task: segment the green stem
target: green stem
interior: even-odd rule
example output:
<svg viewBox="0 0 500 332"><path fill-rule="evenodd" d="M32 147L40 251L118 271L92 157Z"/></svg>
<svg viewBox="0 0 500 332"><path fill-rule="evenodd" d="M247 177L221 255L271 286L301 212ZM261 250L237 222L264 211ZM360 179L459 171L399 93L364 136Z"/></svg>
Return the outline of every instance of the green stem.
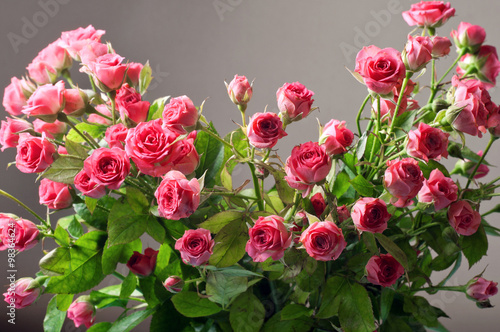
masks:
<svg viewBox="0 0 500 332"><path fill-rule="evenodd" d="M359 110L356 118L356 122L359 136L362 136L360 123L361 115L367 103L371 96L369 93L366 98L364 100Z"/></svg>
<svg viewBox="0 0 500 332"><path fill-rule="evenodd" d="M185 281L184 285L185 284L186 285L190 283L201 281L202 281L206 280L202 277L198 278Z"/></svg>
<svg viewBox="0 0 500 332"><path fill-rule="evenodd" d="M498 138L493 135L491 135L488 144L479 161L476 165L473 171L469 176L465 189L468 189L471 182L479 167L482 163L484 160L486 155L490 149L493 143L493 142Z"/></svg>
<svg viewBox="0 0 500 332"><path fill-rule="evenodd" d="M112 91L108 93L108 98L110 99L111 103L112 111L111 109L112 115L112 124L115 125L116 123L116 103L115 99L116 95L116 91Z"/></svg>
<svg viewBox="0 0 500 332"><path fill-rule="evenodd" d="M14 201L22 207L29 212L35 217L43 223L46 227L50 229L53 234L53 231L50 224L51 223L49 223L18 199L6 192L0 189L0 195L2 195Z"/></svg>
<svg viewBox="0 0 500 332"><path fill-rule="evenodd" d="M238 109L240 110L242 118L242 123L243 127L246 127L245 110L246 112L247 105L245 104L240 104L242 105L238 105Z"/></svg>
<svg viewBox="0 0 500 332"><path fill-rule="evenodd" d="M93 148L96 149L100 147L94 142L93 142L76 127L68 118L64 113L59 113L58 116L58 120L66 123L80 136Z"/></svg>
<svg viewBox="0 0 500 332"><path fill-rule="evenodd" d="M294 199L294 203L292 207L287 213L285 217L286 222L287 221L290 221L295 214L295 213L300 202L301 196L301 194L300 193L296 191L295 194Z"/></svg>
<svg viewBox="0 0 500 332"><path fill-rule="evenodd" d="M233 192L223 192L211 191L207 189L205 189L201 192L204 193L208 193L221 196L236 197L243 199L254 200L257 198L240 194L237 194Z"/></svg>
<svg viewBox="0 0 500 332"><path fill-rule="evenodd" d="M249 162L248 163L249 167L252 174L252 178L254 187L255 194L257 198L257 203L260 211L265 211L264 206L260 190L258 179L255 173L255 167L253 163Z"/></svg>
<svg viewBox="0 0 500 332"><path fill-rule="evenodd" d="M65 78L73 89L77 88L76 87L76 86L73 82L71 78L71 77L70 73L68 69L65 69L61 71L61 75Z"/></svg>
<svg viewBox="0 0 500 332"><path fill-rule="evenodd" d="M465 286L437 286L433 287L430 287L422 288L415 290L410 291L413 293L421 291L445 291L455 291L464 292L465 290Z"/></svg>
<svg viewBox="0 0 500 332"><path fill-rule="evenodd" d="M444 74L435 84L431 86L431 94L427 103L429 104L433 101L436 94L438 90L439 86L445 77L449 74L452 69L454 69L457 64L461 58L466 52L462 50L451 66L450 66Z"/></svg>
<svg viewBox="0 0 500 332"><path fill-rule="evenodd" d="M281 310L277 296L276 291L276 287L273 281L270 280L269 283L271 291L271 297L273 302L275 306L275 312L279 312Z"/></svg>
<svg viewBox="0 0 500 332"><path fill-rule="evenodd" d="M202 127L201 130L213 138L217 140L222 143L228 147L232 149L233 147L230 143L224 140L220 137L212 132L206 127ZM236 151L239 155L240 157L244 157L237 151Z"/></svg>
<svg viewBox="0 0 500 332"><path fill-rule="evenodd" d="M407 71L401 87L400 92L396 106L392 120L389 130L387 134L387 137L389 137L391 133L392 133L395 125L395 121L398 115L401 104L404 97L404 93L408 82L410 78L413 74L413 72Z"/></svg>

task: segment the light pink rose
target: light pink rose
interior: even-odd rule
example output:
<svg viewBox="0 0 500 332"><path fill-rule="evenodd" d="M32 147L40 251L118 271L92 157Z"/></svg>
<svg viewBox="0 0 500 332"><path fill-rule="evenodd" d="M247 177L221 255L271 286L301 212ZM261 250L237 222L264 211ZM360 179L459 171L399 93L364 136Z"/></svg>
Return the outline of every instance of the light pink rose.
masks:
<svg viewBox="0 0 500 332"><path fill-rule="evenodd" d="M82 115L85 111L85 107L88 102L86 94L78 89L66 89L63 94L64 94L64 98L65 102L63 112L69 115L78 117Z"/></svg>
<svg viewBox="0 0 500 332"><path fill-rule="evenodd" d="M432 39L433 46L432 51L432 56L437 58L445 56L449 54L452 44L450 40L447 37L433 36Z"/></svg>
<svg viewBox="0 0 500 332"><path fill-rule="evenodd" d="M247 131L246 133L250 143L257 148L271 148L275 146L279 139L288 135L283 128L282 122L277 114L273 113L269 113L255 113L250 120L247 126Z"/></svg>
<svg viewBox="0 0 500 332"><path fill-rule="evenodd" d="M44 121L40 119L36 119L33 123L34 131L40 133L45 133L46 137L51 138L53 138L58 135L61 134L65 133L67 129L67 124L56 119L53 123L49 123Z"/></svg>
<svg viewBox="0 0 500 332"><path fill-rule="evenodd" d="M290 246L292 238L292 234L289 232L284 224L284 218L274 215L264 217L260 217L255 221L254 226L249 229L249 238L245 250L254 262L265 262L270 256L274 261L281 259L284 255L285 250Z"/></svg>
<svg viewBox="0 0 500 332"><path fill-rule="evenodd" d="M473 73L478 79L482 81L484 86L488 89L494 87L496 84L496 78L500 72L500 62L498 58L497 52L495 47L490 45L482 45L479 49L478 54L465 54L460 60L457 67L457 73L463 77Z"/></svg>
<svg viewBox="0 0 500 332"><path fill-rule="evenodd" d="M140 73L144 67L143 64L134 62L130 62L128 65L127 75L128 81L129 81L131 86L135 86L136 87L139 85Z"/></svg>
<svg viewBox="0 0 500 332"><path fill-rule="evenodd" d="M81 27L75 30L63 32L62 31L60 45L66 49L72 57L76 60L80 60L79 54L80 50L92 42L100 42L101 36L106 32L103 30L96 30L91 24L85 28Z"/></svg>
<svg viewBox="0 0 500 332"><path fill-rule="evenodd" d="M135 274L142 277L146 277L152 274L156 266L157 258L159 251L155 250L151 248L146 248L143 255L135 250L132 255L126 264L129 269Z"/></svg>
<svg viewBox="0 0 500 332"><path fill-rule="evenodd" d="M16 119L6 118L6 121L1 121L0 134L0 139L1 151L3 151L7 148L13 148L17 147L19 139L19 135L18 133L25 130L32 129L32 125L28 122L20 119Z"/></svg>
<svg viewBox="0 0 500 332"><path fill-rule="evenodd" d="M170 292L175 294L181 292L183 288L185 283L184 282L180 277L176 276L170 276L165 280L163 284L166 289Z"/></svg>
<svg viewBox="0 0 500 332"><path fill-rule="evenodd" d="M114 90L118 90L121 86L125 79L125 74L127 69L127 65L122 63L124 58L114 53L110 53L97 57L95 61L88 64L88 69L92 72L94 80L101 90L108 92Z"/></svg>
<svg viewBox="0 0 500 332"><path fill-rule="evenodd" d="M411 200L417 195L423 184L424 178L417 161L411 158L405 158L401 160L399 159L400 158L386 162L388 167L385 172L384 179L384 185L388 192L393 196L390 203L397 207L405 207L411 204Z"/></svg>
<svg viewBox="0 0 500 332"><path fill-rule="evenodd" d="M455 14L455 9L451 7L450 3L445 3L442 1L422 1L416 4L412 4L410 10L402 13L404 20L411 26L429 27L434 28L439 27Z"/></svg>
<svg viewBox="0 0 500 332"><path fill-rule="evenodd" d="M58 76L57 70L51 66L47 62L41 61L39 59L35 58L32 63L29 64L26 68L28 71L29 77L38 84L41 85L46 84L50 84L55 82Z"/></svg>
<svg viewBox="0 0 500 332"><path fill-rule="evenodd" d="M485 279L481 277L475 277L472 281L467 287L466 294L473 299L478 300L476 301L482 302L488 300L492 296L496 295L498 293L497 282L490 281Z"/></svg>
<svg viewBox="0 0 500 332"><path fill-rule="evenodd" d="M161 217L172 220L177 220L189 217L198 208L200 201L200 195L201 189L197 179L195 178L188 180L186 179L185 175L178 171L173 170L168 172L164 177L156 191L155 194L158 204L158 211Z"/></svg>
<svg viewBox="0 0 500 332"><path fill-rule="evenodd" d="M404 268L392 255L388 254L380 254L380 256L372 256L368 262L366 266L366 276L368 281L373 284L378 285L385 287L388 287L394 284L404 273Z"/></svg>
<svg viewBox="0 0 500 332"><path fill-rule="evenodd" d="M54 155L56 152L56 148L42 133L42 137L34 137L27 133L21 133L19 136L19 141L17 147L16 166L22 173L39 173L43 171L53 163L54 159Z"/></svg>
<svg viewBox="0 0 500 332"><path fill-rule="evenodd" d="M69 186L66 184L52 181L48 179L42 179L40 183L39 190L39 203L46 206L51 209L63 209L72 205L73 199L69 190Z"/></svg>
<svg viewBox="0 0 500 332"><path fill-rule="evenodd" d="M57 153L60 155L64 154L67 155L68 153L68 152L64 146L61 145L57 147Z"/></svg>
<svg viewBox="0 0 500 332"><path fill-rule="evenodd" d="M66 49L61 46L61 41L62 40L58 39L39 52L33 61L34 62L44 62L54 69L59 72L65 69L70 68L72 64L72 60Z"/></svg>
<svg viewBox="0 0 500 332"><path fill-rule="evenodd" d="M128 130L123 124L119 123L120 124L113 125L107 128L105 134L105 139L108 144L109 147L111 148L115 147L123 149L128 132Z"/></svg>
<svg viewBox="0 0 500 332"><path fill-rule="evenodd" d="M387 227L387 223L390 219L392 215L388 213L387 207L384 201L378 198L365 197L358 200L353 207L351 212L351 216L354 224L359 231L365 231L373 233L382 233Z"/></svg>
<svg viewBox="0 0 500 332"><path fill-rule="evenodd" d="M76 175L74 179L74 183L75 187L85 195L89 197L98 199L106 195L105 186L99 185L91 179L89 175L83 170Z"/></svg>
<svg viewBox="0 0 500 332"><path fill-rule="evenodd" d="M458 114L452 114L449 121L452 127L459 131L475 136L482 137L482 133L486 133L487 119L490 112L497 108L491 101L491 97L485 88L481 85L477 84L469 86L462 84L456 88L454 95L454 103L457 108L462 108Z"/></svg>
<svg viewBox="0 0 500 332"><path fill-rule="evenodd" d="M411 130L408 134L408 142L406 148L407 152L410 156L424 160L426 163L430 159L440 160L441 157L448 158L448 150L447 152L449 134L444 132L438 128L434 128L422 122L420 122L417 130Z"/></svg>
<svg viewBox="0 0 500 332"><path fill-rule="evenodd" d="M473 25L469 23L465 22L461 22L456 30L451 31L451 35L458 49L464 49L470 53L476 53L486 38L486 34L485 29L478 25Z"/></svg>
<svg viewBox="0 0 500 332"><path fill-rule="evenodd" d="M479 227L481 223L481 217L480 213L472 209L472 208L468 202L463 200L460 200L450 205L448 211L448 219L450 224L460 235L469 236L475 233Z"/></svg>
<svg viewBox="0 0 500 332"><path fill-rule="evenodd" d="M433 42L430 37L424 36L418 36L414 37L409 35L402 58L403 62L405 63L406 69L415 72L422 70L432 59Z"/></svg>
<svg viewBox="0 0 500 332"><path fill-rule="evenodd" d="M336 260L340 255L346 246L346 242L341 229L332 222L328 221L323 221L321 222L314 222L302 233L299 240L302 244L310 256L316 260L325 261Z"/></svg>
<svg viewBox="0 0 500 332"><path fill-rule="evenodd" d="M116 98L116 105L123 123L131 127L135 126L139 123L147 120L150 103L147 101L142 101L141 94L137 92L134 88L129 86L127 82L117 91Z"/></svg>
<svg viewBox="0 0 500 332"><path fill-rule="evenodd" d="M93 151L92 155L87 158L84 162L84 170L89 175L90 179L99 185L106 186L111 190L118 189L130 172L130 162L128 156L122 149L116 148L100 148Z"/></svg>
<svg viewBox="0 0 500 332"><path fill-rule="evenodd" d="M312 99L314 92L308 89L302 84L298 82L286 83L277 90L277 102L282 118L286 124L290 123L292 121L304 118L310 113L314 99Z"/></svg>
<svg viewBox="0 0 500 332"><path fill-rule="evenodd" d="M193 266L199 266L205 264L209 259L213 252L213 248L215 243L211 236L210 231L200 228L198 229L194 229L186 230L183 236L176 241L175 246L176 250L180 251L182 261L186 264L189 264Z"/></svg>
<svg viewBox="0 0 500 332"><path fill-rule="evenodd" d="M347 152L347 148L352 144L354 137L354 133L345 126L346 121L340 121L332 119L327 123L323 129L322 135L320 136L319 141L320 144L325 146L326 154L333 155L338 155Z"/></svg>
<svg viewBox="0 0 500 332"><path fill-rule="evenodd" d="M109 126L113 125L112 124L112 121L97 114L93 113L88 116L88 122L93 123ZM97 105L95 108L98 112L111 118L112 116L111 112L107 106L102 104L101 105Z"/></svg>
<svg viewBox="0 0 500 332"><path fill-rule="evenodd" d="M67 313L67 317L72 320L77 328L81 325L85 325L86 328L90 328L94 324L95 320L96 310L93 304L88 301L79 298L72 303L69 307Z"/></svg>
<svg viewBox="0 0 500 332"><path fill-rule="evenodd" d="M91 41L82 48L78 53L81 60L83 66L80 69L81 72L89 73L89 64L95 61L99 57L108 53L110 53L109 51L108 45L95 41ZM113 53L115 52L110 52Z"/></svg>
<svg viewBox="0 0 500 332"><path fill-rule="evenodd" d="M11 83L5 88L4 93L2 105L3 105L8 113L13 116L18 116L22 114L22 110L25 105L27 105L27 98L23 90L21 82L23 82L15 77L11 77Z"/></svg>
<svg viewBox="0 0 500 332"><path fill-rule="evenodd" d="M171 148L170 156L169 160L168 160L172 170L176 170L186 175L193 173L196 169L199 163L200 158L198 154L194 145L194 141L197 134L195 130L188 135L187 139L180 140L173 144Z"/></svg>
<svg viewBox="0 0 500 332"><path fill-rule="evenodd" d="M34 279L32 278L22 278L15 281L14 290L3 293L5 302L9 304L14 304L15 309L21 309L31 305L37 300L41 293L41 287L37 287L26 290L30 284Z"/></svg>
<svg viewBox="0 0 500 332"><path fill-rule="evenodd" d="M27 105L23 108L22 113L39 118L50 123L54 122L57 118L57 114L62 111L64 103L64 81L59 81L54 85L48 84L39 86L27 101Z"/></svg>
<svg viewBox="0 0 500 332"><path fill-rule="evenodd" d="M27 250L33 247L38 243L39 231L35 224L28 220L20 218L15 218L11 216L3 214L0 214L0 251L6 250L7 248L23 251Z"/></svg>
<svg viewBox="0 0 500 332"><path fill-rule="evenodd" d="M320 218L327 206L327 205L322 194L318 192L319 193L317 193L311 197L310 201L313 208L317 217Z"/></svg>
<svg viewBox="0 0 500 332"><path fill-rule="evenodd" d="M429 179L424 181L423 187L421 189L418 194L418 201L424 203L433 203L436 212L449 206L453 202L457 200L458 187L452 179L444 176L440 170L434 169L430 174Z"/></svg>
<svg viewBox="0 0 500 332"><path fill-rule="evenodd" d="M253 92L252 87L248 80L245 76L241 76L235 75L232 81L228 85L226 82L226 86L229 97L234 104L239 105L246 105L250 100L252 96Z"/></svg>
<svg viewBox="0 0 500 332"><path fill-rule="evenodd" d="M190 129L187 131L191 131L196 124L198 120L199 116L198 111L191 100L186 95L174 98L173 97L170 101L164 108L162 115L163 121L163 126L167 128L180 134L186 133L186 129Z"/></svg>

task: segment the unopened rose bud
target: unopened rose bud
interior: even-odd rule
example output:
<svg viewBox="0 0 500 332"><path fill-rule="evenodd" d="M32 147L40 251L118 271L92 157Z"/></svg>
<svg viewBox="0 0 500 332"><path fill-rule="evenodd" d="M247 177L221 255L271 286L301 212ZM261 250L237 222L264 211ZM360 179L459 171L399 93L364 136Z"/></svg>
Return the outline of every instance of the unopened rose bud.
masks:
<svg viewBox="0 0 500 332"><path fill-rule="evenodd" d="M5 298L5 302L9 304L13 304L16 309L21 309L26 307L30 305L35 302L38 298L41 292L42 288L33 278L22 278L16 281L13 288L9 288L7 292L3 294Z"/></svg>
<svg viewBox="0 0 500 332"><path fill-rule="evenodd" d="M163 284L166 289L170 292L173 293L177 293L182 291L184 284L184 282L180 277L176 276L171 276L167 278Z"/></svg>
<svg viewBox="0 0 500 332"><path fill-rule="evenodd" d="M250 100L252 96L253 92L252 86L248 80L245 76L240 76L236 75L233 79L229 84L225 83L229 97L234 104L239 105L246 105Z"/></svg>
<svg viewBox="0 0 500 332"><path fill-rule="evenodd" d="M470 281L467 287L466 294L472 299L481 302L488 300L492 296L496 295L498 293L497 282L489 281L481 277L477 277Z"/></svg>
<svg viewBox="0 0 500 332"><path fill-rule="evenodd" d="M73 321L76 327L79 327L80 325L84 325L88 328L94 324L96 311L95 307L90 301L89 296L81 296L71 304L67 312L67 317Z"/></svg>
<svg viewBox="0 0 500 332"><path fill-rule="evenodd" d="M135 274L141 277L146 277L152 274L155 268L157 259L158 251L151 248L147 248L143 254L139 253L140 252L135 251L127 263L127 267Z"/></svg>
<svg viewBox="0 0 500 332"><path fill-rule="evenodd" d="M457 30L453 30L451 33L452 38L453 38L458 50L463 50L468 53L476 53L486 38L486 34L485 29L478 25L473 25L469 23L465 22L461 22L459 25Z"/></svg>
<svg viewBox="0 0 500 332"><path fill-rule="evenodd" d="M402 54L402 60L405 65L407 70L415 72L422 70L432 58L433 43L430 37L420 36L414 37L410 35L408 37L408 41Z"/></svg>

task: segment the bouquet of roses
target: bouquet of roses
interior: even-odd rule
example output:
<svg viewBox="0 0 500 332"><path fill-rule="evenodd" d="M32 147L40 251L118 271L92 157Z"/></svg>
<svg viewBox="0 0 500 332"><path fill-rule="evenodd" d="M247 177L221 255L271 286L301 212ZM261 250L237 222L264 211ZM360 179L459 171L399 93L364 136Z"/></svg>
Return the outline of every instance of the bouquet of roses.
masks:
<svg viewBox="0 0 500 332"><path fill-rule="evenodd" d="M229 97L241 113L241 124L223 137L201 111L187 96L159 98L151 103L142 99L152 78L150 65L124 61L111 45L100 42L104 32L90 26L67 32L40 52L27 68L28 78L13 78L4 95L3 104L10 116L1 122L0 139L1 149L17 148L16 167L23 173L39 173L39 201L49 209L45 219L7 192L0 192L30 211L36 222L6 213L0 214L0 250L8 250L9 258L29 249L43 251L38 274L13 281L3 296L12 310L28 307L41 295L52 294L44 323L45 331L60 331L66 316L89 331L129 331L152 314L151 331L402 331L447 330L437 319L447 315L421 296L422 292L450 291L463 292L481 308L490 307L489 297L497 293L497 284L478 275L465 285L445 285L466 258L471 267L487 253L488 235L500 236L500 231L482 217L500 211L499 207L479 214L480 203L494 196L500 177L487 183L477 181L489 171L486 156L500 133L500 109L491 99L488 89L495 85L500 65L495 47L483 44L486 33L482 27L462 21L451 34L458 56L441 78L437 75L436 62L450 53L453 41L436 33L455 13L448 3L434 1L412 5L402 16L413 27L403 50L365 46L358 54L352 75L369 89L358 113L354 132L342 121L333 119L321 127L318 141L296 145L285 160L272 148L287 135L286 128L310 116L314 93L298 82L285 84L276 91L279 114L263 111L250 115L245 111L252 97L252 86L245 76L237 76L226 86ZM90 76L90 90L73 84L69 68L80 61L80 72ZM477 153L466 147L466 135L490 138L485 150ZM113 322L94 322L113 306L123 308L123 313ZM231 176L238 165L249 168L249 180ZM56 221L50 218L54 210L71 209L75 212ZM442 157L458 159L452 172L439 162ZM416 81L425 70L431 73L429 86ZM442 281L432 279L433 271L450 270ZM98 287L108 274L116 277L112 286ZM155 246L142 248L143 235L154 239ZM116 271L118 264L126 264L130 272L125 276ZM55 240L56 248L46 253L43 243Z"/></svg>

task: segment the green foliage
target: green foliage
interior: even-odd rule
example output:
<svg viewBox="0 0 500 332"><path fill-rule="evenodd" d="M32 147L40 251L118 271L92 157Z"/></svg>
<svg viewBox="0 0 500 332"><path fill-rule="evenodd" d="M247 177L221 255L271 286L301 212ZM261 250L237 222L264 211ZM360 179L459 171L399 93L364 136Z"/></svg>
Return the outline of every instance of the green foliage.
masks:
<svg viewBox="0 0 500 332"><path fill-rule="evenodd" d="M61 331L64 321L66 317L66 313L64 311L60 311L57 307L56 302L56 296L54 296L49 302L47 306L47 311L43 323L43 328L45 332L54 332Z"/></svg>
<svg viewBox="0 0 500 332"><path fill-rule="evenodd" d="M204 187L211 188L216 184L220 182L220 170L224 161L224 145L219 141L203 131L199 131L196 138L195 147L200 156L200 160L196 172L196 177L198 178L205 174L206 181ZM217 131L211 123L208 130L217 135Z"/></svg>
<svg viewBox="0 0 500 332"><path fill-rule="evenodd" d="M202 298L197 294L199 293L186 291L177 294L172 297L172 302L178 312L187 317L200 317L213 315L221 311L221 307L219 307L216 303L212 302L206 298Z"/></svg>
<svg viewBox="0 0 500 332"><path fill-rule="evenodd" d="M206 286L206 291L209 300L220 304L224 308L228 306L235 297L242 293L246 291L248 286L248 281L246 277L234 276L229 276L221 272L213 271L208 274Z"/></svg>
<svg viewBox="0 0 500 332"><path fill-rule="evenodd" d="M41 176L48 179L52 181L70 184L73 184L75 176L83 169L83 160L79 157L68 155L60 155Z"/></svg>
<svg viewBox="0 0 500 332"><path fill-rule="evenodd" d="M84 134L87 133L94 138L97 138L104 134L107 128L106 126L97 124L85 123L80 123L75 126L78 130ZM86 141L75 131L76 130L71 129L66 137L66 139L72 141L76 143L82 143Z"/></svg>
<svg viewBox="0 0 500 332"><path fill-rule="evenodd" d="M236 332L255 332L259 331L264 321L265 315L265 309L260 301L250 290L237 297L231 305L229 318L232 329Z"/></svg>
<svg viewBox="0 0 500 332"><path fill-rule="evenodd" d="M245 246L248 239L248 229L245 223L245 219L240 219L232 222L223 227L217 234L214 240L215 242L213 253L210 258L209 263L218 267L227 267L235 264L245 255Z"/></svg>
<svg viewBox="0 0 500 332"><path fill-rule="evenodd" d="M488 247L488 239L485 232L485 228L481 225L475 233L469 236L461 236L461 245L464 255L467 259L469 264L469 269L481 259L487 253Z"/></svg>

